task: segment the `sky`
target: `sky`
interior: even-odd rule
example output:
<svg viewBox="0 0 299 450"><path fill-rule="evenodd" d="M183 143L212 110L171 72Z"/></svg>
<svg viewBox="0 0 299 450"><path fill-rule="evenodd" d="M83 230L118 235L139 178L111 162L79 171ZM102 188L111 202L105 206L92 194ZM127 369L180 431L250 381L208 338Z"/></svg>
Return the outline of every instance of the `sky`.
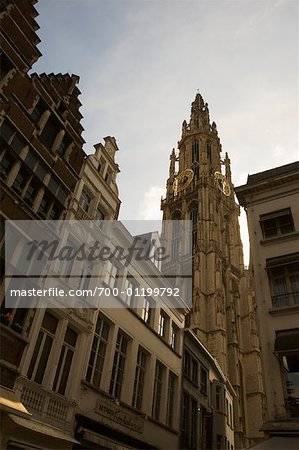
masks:
<svg viewBox="0 0 299 450"><path fill-rule="evenodd" d="M116 159L121 171L117 179L122 202L120 219L157 219L161 218L160 197L164 197L171 150L178 147L183 119L189 121L191 104L198 90L209 105L211 121L216 121L223 151L228 153L231 160L233 184L238 186L246 183L247 175L289 163L299 159L299 83L298 79L299 43L299 2L294 0L58 0L39 0L37 4L40 43L39 48L43 55L33 67L34 72L73 73L80 76L81 108L86 153L92 153L94 143L103 142L104 137L110 135L116 138L119 149ZM248 238L246 230L246 216L241 214L241 231L244 244L245 262L248 263Z"/></svg>

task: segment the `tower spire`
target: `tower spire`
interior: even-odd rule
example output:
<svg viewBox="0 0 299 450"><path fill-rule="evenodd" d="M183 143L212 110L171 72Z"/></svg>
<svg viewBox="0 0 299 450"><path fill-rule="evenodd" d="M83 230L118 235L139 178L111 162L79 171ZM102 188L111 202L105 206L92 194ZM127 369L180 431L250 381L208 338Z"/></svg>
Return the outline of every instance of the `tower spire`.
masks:
<svg viewBox="0 0 299 450"><path fill-rule="evenodd" d="M191 113L189 127L190 131L196 132L197 131L207 131L211 128L210 123L208 104L204 102L203 98L199 92L196 95L194 100L191 105Z"/></svg>

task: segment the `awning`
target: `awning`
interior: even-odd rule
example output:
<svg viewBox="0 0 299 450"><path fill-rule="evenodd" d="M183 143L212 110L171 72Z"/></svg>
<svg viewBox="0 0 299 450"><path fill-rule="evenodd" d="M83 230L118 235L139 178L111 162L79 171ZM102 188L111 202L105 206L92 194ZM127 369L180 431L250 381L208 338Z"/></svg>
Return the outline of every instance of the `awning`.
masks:
<svg viewBox="0 0 299 450"><path fill-rule="evenodd" d="M26 417L30 418L32 416L21 402L6 398L7 397L0 397L0 410L1 410L9 414L15 414L19 416Z"/></svg>
<svg viewBox="0 0 299 450"><path fill-rule="evenodd" d="M45 435L49 437L54 438L68 442L75 443L80 443L75 439L68 433L44 423L37 421L33 419L27 419L10 414L9 415L10 419L17 425L23 428L25 428L31 431Z"/></svg>
<svg viewBox="0 0 299 450"><path fill-rule="evenodd" d="M298 437L292 436L293 437L285 436L275 436L254 446L249 448L248 450L298 450L299 446L299 435Z"/></svg>
<svg viewBox="0 0 299 450"><path fill-rule="evenodd" d="M296 253L290 254L272 258L267 259L266 262L266 270L269 269L280 266L284 265L289 264L299 263L299 254L298 252Z"/></svg>
<svg viewBox="0 0 299 450"><path fill-rule="evenodd" d="M274 351L279 352L295 351L299 351L299 329L292 329L294 330L289 330L285 331L277 332L276 338L275 340Z"/></svg>
<svg viewBox="0 0 299 450"><path fill-rule="evenodd" d="M122 443L120 443L111 439L109 439L82 427L80 431L82 432L83 430L83 436L84 440L97 444L105 448L113 450L126 450L134 448L132 447L126 446Z"/></svg>

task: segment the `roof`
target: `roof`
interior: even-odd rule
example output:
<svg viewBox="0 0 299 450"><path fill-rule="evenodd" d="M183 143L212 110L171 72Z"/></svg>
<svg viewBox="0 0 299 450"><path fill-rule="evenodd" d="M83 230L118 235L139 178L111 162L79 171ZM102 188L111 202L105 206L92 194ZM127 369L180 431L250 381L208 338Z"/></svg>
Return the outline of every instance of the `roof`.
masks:
<svg viewBox="0 0 299 450"><path fill-rule="evenodd" d="M241 186L235 187L235 192L239 202L240 206L246 207L253 202L253 198L255 194L259 194L265 191L268 191L274 188L279 186L288 185L294 181L297 181L299 173L299 161L291 163L254 174L248 176L246 184Z"/></svg>
<svg viewBox="0 0 299 450"><path fill-rule="evenodd" d="M247 183L248 185L253 184L257 182L263 181L268 179L274 177L281 175L285 175L291 172L299 170L299 161L296 162L292 163L291 163L278 167L261 172L255 174L249 175L248 176Z"/></svg>

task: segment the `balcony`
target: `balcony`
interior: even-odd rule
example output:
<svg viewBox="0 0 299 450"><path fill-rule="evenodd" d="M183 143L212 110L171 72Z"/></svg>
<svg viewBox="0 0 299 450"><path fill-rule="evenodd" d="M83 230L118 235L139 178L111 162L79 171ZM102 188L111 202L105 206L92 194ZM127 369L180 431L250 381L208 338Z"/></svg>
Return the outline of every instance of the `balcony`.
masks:
<svg viewBox="0 0 299 450"><path fill-rule="evenodd" d="M278 295L272 296L272 305L275 309L279 308L294 307L298 306L299 308L299 292L298 290L296 291L282 294Z"/></svg>
<svg viewBox="0 0 299 450"><path fill-rule="evenodd" d="M91 218L89 214L79 205L77 211L76 218L80 220L91 220Z"/></svg>
<svg viewBox="0 0 299 450"><path fill-rule="evenodd" d="M21 401L31 414L36 418L52 425L60 427L66 430L71 430L73 416L76 403L67 399L60 395L47 390L40 385L25 378L19 378L18 382L21 390Z"/></svg>

